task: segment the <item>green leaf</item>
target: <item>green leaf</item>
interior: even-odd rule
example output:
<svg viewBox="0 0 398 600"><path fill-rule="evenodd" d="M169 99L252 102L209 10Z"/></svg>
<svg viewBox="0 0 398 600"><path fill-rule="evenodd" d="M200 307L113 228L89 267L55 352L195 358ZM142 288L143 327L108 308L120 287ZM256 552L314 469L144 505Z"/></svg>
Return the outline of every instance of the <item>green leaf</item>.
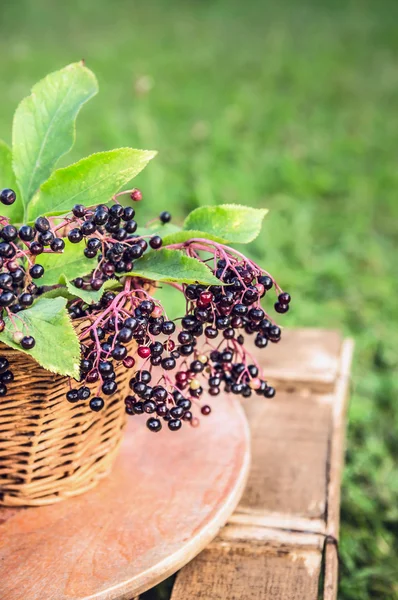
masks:
<svg viewBox="0 0 398 600"><path fill-rule="evenodd" d="M210 269L203 263L192 257L188 257L178 250L160 249L160 250L148 252L145 256L135 262L133 271L126 274L130 276L136 276L151 280L162 282L191 283L197 282L207 285L220 285L221 283L212 273Z"/></svg>
<svg viewBox="0 0 398 600"><path fill-rule="evenodd" d="M105 291L114 289L121 288L121 284L117 279L112 279L104 282L104 283L100 290L97 291L93 290L88 290L80 289L73 285L70 281L66 281L66 287L69 293L74 296L80 298L88 304L97 303L102 297Z"/></svg>
<svg viewBox="0 0 398 600"><path fill-rule="evenodd" d="M196 230L182 230L174 233L170 233L162 238L163 242L163 246L167 246L167 245L183 243L195 238L198 238L206 240L213 241L220 243L224 243L228 242L228 240L216 235Z"/></svg>
<svg viewBox="0 0 398 600"><path fill-rule="evenodd" d="M89 259L84 255L82 246L79 244L72 244L69 240L65 239L65 250L61 253L43 253L37 258L37 262L43 266L45 270L44 274L38 281L39 285L43 285L50 286L84 276L92 272L97 265L96 259Z"/></svg>
<svg viewBox="0 0 398 600"><path fill-rule="evenodd" d="M140 172L156 154L156 152L126 148L122 148L110 151L97 153L83 159L76 163L64 168L56 170L51 176L41 187L29 206L28 216L30 221L41 215L56 215L70 211L74 204L79 203L88 206L109 202L112 196Z"/></svg>
<svg viewBox="0 0 398 600"><path fill-rule="evenodd" d="M4 331L0 335L0 341L13 348L31 356L43 367L52 372L73 377L78 380L80 365L80 344L66 309L66 298L40 298L32 307L19 313L16 321L18 330L35 338L36 344L32 350L27 351L13 341L13 335L15 328L7 315L4 320L6 324Z"/></svg>
<svg viewBox="0 0 398 600"><path fill-rule="evenodd" d="M200 207L191 212L185 220L183 230L197 230L220 237L229 242L234 243L247 243L252 241L260 234L263 219L269 210L265 209L256 209L239 205L225 205Z"/></svg>
<svg viewBox="0 0 398 600"><path fill-rule="evenodd" d="M158 220L153 221L155 222L150 223L148 227L143 228L143 227L138 228L137 234L141 236L158 235L162 237L181 231L181 227L178 226L172 223L162 223Z"/></svg>
<svg viewBox="0 0 398 600"><path fill-rule="evenodd" d="M2 205L0 211L2 215L9 218L13 224L22 222L23 218L23 206L15 176L12 166L12 155L11 150L7 144L0 140L0 189L7 188L13 189L17 195L17 199L12 205L8 206Z"/></svg>
<svg viewBox="0 0 398 600"><path fill-rule="evenodd" d="M75 140L75 120L82 105L98 92L97 82L94 74L81 63L74 63L56 72L50 74L36 84L32 89L32 94L20 103L15 113L13 125L13 154L14 168L22 195L23 202L26 207L41 184L48 179L58 159L71 149Z"/></svg>
<svg viewBox="0 0 398 600"><path fill-rule="evenodd" d="M68 301L71 300L76 299L76 296L69 292L67 288L62 285L63 286L56 287L48 290L42 294L41 294L40 298L57 298L61 297L67 299Z"/></svg>

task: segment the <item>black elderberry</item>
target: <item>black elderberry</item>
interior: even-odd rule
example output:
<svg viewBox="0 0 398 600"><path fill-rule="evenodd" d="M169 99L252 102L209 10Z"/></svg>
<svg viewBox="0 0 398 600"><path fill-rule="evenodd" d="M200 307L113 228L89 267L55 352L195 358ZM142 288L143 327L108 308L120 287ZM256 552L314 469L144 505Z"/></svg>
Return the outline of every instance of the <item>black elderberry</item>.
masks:
<svg viewBox="0 0 398 600"><path fill-rule="evenodd" d="M95 397L91 399L89 403L89 406L92 411L97 412L103 409L104 405L104 400L100 397Z"/></svg>
<svg viewBox="0 0 398 600"><path fill-rule="evenodd" d="M67 400L72 403L78 402L79 398L78 390L74 389L73 390L69 390L66 395Z"/></svg>
<svg viewBox="0 0 398 600"><path fill-rule="evenodd" d="M33 302L33 296L27 292L24 292L26 293L20 295L19 300L19 302L24 308L28 306L32 306Z"/></svg>
<svg viewBox="0 0 398 600"><path fill-rule="evenodd" d="M12 225L6 225L2 230L0 234L4 241L9 242L14 241L18 234L18 232L16 228Z"/></svg>
<svg viewBox="0 0 398 600"><path fill-rule="evenodd" d="M2 307L6 307L10 306L15 299L15 298L14 294L10 291L6 291L0 294L0 306Z"/></svg>
<svg viewBox="0 0 398 600"><path fill-rule="evenodd" d="M137 243L141 248L143 251L144 252L148 247L148 243L143 239L139 239Z"/></svg>
<svg viewBox="0 0 398 600"><path fill-rule="evenodd" d="M22 338L21 343L22 348L28 350L32 349L35 345L36 342L35 341L34 337L30 336L26 336Z"/></svg>
<svg viewBox="0 0 398 600"><path fill-rule="evenodd" d="M38 241L33 241L30 245L29 249L31 253L32 254L36 256L44 252L44 248L43 244Z"/></svg>
<svg viewBox="0 0 398 600"><path fill-rule="evenodd" d="M97 208L94 214L94 218L93 219L95 224L100 226L104 225L108 222L109 218L108 209L107 211L106 207L100 207L102 208Z"/></svg>
<svg viewBox="0 0 398 600"><path fill-rule="evenodd" d="M0 357L0 374L4 374L3 373L8 370L9 366L9 361L4 357Z"/></svg>
<svg viewBox="0 0 398 600"><path fill-rule="evenodd" d="M289 304L281 304L280 302L276 302L274 305L275 311L281 314L288 312L289 308Z"/></svg>
<svg viewBox="0 0 398 600"><path fill-rule="evenodd" d="M162 426L161 422L159 419L155 418L152 417L147 420L146 425L149 430L153 432L157 432L161 430Z"/></svg>
<svg viewBox="0 0 398 600"><path fill-rule="evenodd" d="M88 239L87 244L87 248L89 248L91 250L98 251L101 247L101 240L98 238L95 237L93 238Z"/></svg>
<svg viewBox="0 0 398 600"><path fill-rule="evenodd" d="M11 289L12 289L13 281L13 277L8 273L3 273L1 274L0 275L0 288L4 290Z"/></svg>
<svg viewBox="0 0 398 600"><path fill-rule="evenodd" d="M176 363L175 359L171 357L166 357L168 358L164 358L161 362L162 368L166 370L171 370L175 368L176 364Z"/></svg>
<svg viewBox="0 0 398 600"><path fill-rule="evenodd" d="M179 346L179 351L182 356L188 356L194 352L194 348L193 344L186 344Z"/></svg>
<svg viewBox="0 0 398 600"><path fill-rule="evenodd" d="M162 223L166 223L170 222L172 217L170 213L167 211L163 211L159 216L159 218Z"/></svg>
<svg viewBox="0 0 398 600"><path fill-rule="evenodd" d="M124 213L124 209L122 205L118 204L113 204L109 209L109 215L113 217L120 218L121 218Z"/></svg>
<svg viewBox="0 0 398 600"><path fill-rule="evenodd" d="M107 361L100 361L99 364L98 369L102 376L108 376L113 370L113 364Z"/></svg>
<svg viewBox="0 0 398 600"><path fill-rule="evenodd" d="M184 409L180 406L176 406L172 408L171 408L169 412L171 417L174 419L179 419L183 416L184 412Z"/></svg>
<svg viewBox="0 0 398 600"><path fill-rule="evenodd" d="M0 242L0 256L6 258L12 258L16 255L16 251L14 248L10 243L6 242L2 242L1 244Z"/></svg>
<svg viewBox="0 0 398 600"><path fill-rule="evenodd" d="M233 354L233 352L232 351L227 349L228 350L223 351L221 355L221 361L225 363L229 363L232 362Z"/></svg>
<svg viewBox="0 0 398 600"><path fill-rule="evenodd" d="M216 328L220 330L226 329L230 325L231 321L230 317L226 316L221 316L216 318Z"/></svg>
<svg viewBox="0 0 398 600"><path fill-rule="evenodd" d="M193 336L187 331L180 331L178 335L178 339L179 343L184 344L191 343L193 339Z"/></svg>
<svg viewBox="0 0 398 600"><path fill-rule="evenodd" d="M38 232L43 233L50 230L50 223L47 218L43 217L38 217L35 222L35 228Z"/></svg>
<svg viewBox="0 0 398 600"><path fill-rule="evenodd" d="M150 382L152 377L150 372L147 370L142 370L137 372L137 379L142 382L146 384Z"/></svg>
<svg viewBox="0 0 398 600"><path fill-rule="evenodd" d="M255 339L255 345L259 348L263 348L267 346L268 340L265 336L258 334Z"/></svg>
<svg viewBox="0 0 398 600"><path fill-rule="evenodd" d="M134 219L130 219L132 220L127 221L124 227L123 231L127 231L125 232L129 234L135 233L135 232L137 229L137 223Z"/></svg>
<svg viewBox="0 0 398 600"><path fill-rule="evenodd" d="M45 231L47 232L39 233L38 238L38 242L44 246L49 246L54 240L54 234L50 231Z"/></svg>
<svg viewBox="0 0 398 600"><path fill-rule="evenodd" d="M104 395L111 395L117 391L117 385L115 381L109 380L105 380L101 388Z"/></svg>
<svg viewBox="0 0 398 600"><path fill-rule="evenodd" d="M144 413L143 402L139 401L133 405L134 414L142 414Z"/></svg>
<svg viewBox="0 0 398 600"><path fill-rule="evenodd" d="M177 401L177 405L183 409L183 411L189 410L191 408L192 404L190 400L185 398L181 398L181 399Z"/></svg>
<svg viewBox="0 0 398 600"><path fill-rule="evenodd" d="M158 342L153 342L155 343L150 344L151 355L154 357L154 356L158 356L162 354L164 350L164 347L162 343Z"/></svg>
<svg viewBox="0 0 398 600"><path fill-rule="evenodd" d="M24 270L18 267L18 268L11 272L11 274L14 284L20 284L24 279L26 274L25 274ZM31 294L38 290L35 290L31 287L36 285L32 283L28 288Z"/></svg>
<svg viewBox="0 0 398 600"><path fill-rule="evenodd" d="M135 214L135 211L133 207L128 206L126 207L125 207L122 216L121 214L121 218L125 221L128 221L134 218Z"/></svg>
<svg viewBox="0 0 398 600"><path fill-rule="evenodd" d="M103 282L101 279L97 278L93 278L90 283L91 287L93 290L97 291L102 288Z"/></svg>
<svg viewBox="0 0 398 600"><path fill-rule="evenodd" d="M95 223L91 220L87 220L82 224L80 229L83 236L87 236L93 234L96 230L97 228Z"/></svg>
<svg viewBox="0 0 398 600"><path fill-rule="evenodd" d="M162 245L162 238L159 236L154 236L150 239L149 244L152 249L159 249Z"/></svg>
<svg viewBox="0 0 398 600"><path fill-rule="evenodd" d="M197 299L199 296L199 292L197 288L197 286L190 284L192 285L188 285L185 290L185 297L191 300Z"/></svg>
<svg viewBox="0 0 398 600"><path fill-rule="evenodd" d="M24 225L20 227L19 232L19 236L21 240L29 242L33 240L35 236L35 232L33 228L27 225Z"/></svg>
<svg viewBox="0 0 398 600"><path fill-rule="evenodd" d="M144 411L145 412L149 414L150 414L155 412L157 407L156 402L155 402L152 400L148 399L147 401L146 399L143 405Z"/></svg>
<svg viewBox="0 0 398 600"><path fill-rule="evenodd" d="M248 318L253 321L257 323L261 321L264 317L264 311L260 308L253 308L249 310L248 314Z"/></svg>
<svg viewBox="0 0 398 600"><path fill-rule="evenodd" d="M182 425L182 423L180 419L172 419L168 422L168 426L171 431L176 431L180 429Z"/></svg>
<svg viewBox="0 0 398 600"><path fill-rule="evenodd" d="M16 194L12 189L6 188L7 189L2 189L0 193L0 199L1 203L7 206L11 205L15 202L16 198Z"/></svg>
<svg viewBox="0 0 398 600"><path fill-rule="evenodd" d="M152 398L158 402L162 402L165 401L167 397L167 393L166 389L162 386L155 386L152 391Z"/></svg>
<svg viewBox="0 0 398 600"><path fill-rule="evenodd" d="M252 378L254 378L258 376L258 367L254 365L249 365L248 368L248 370Z"/></svg>
<svg viewBox="0 0 398 600"><path fill-rule="evenodd" d="M61 252L63 251L65 247L65 243L63 239L61 238L56 238L51 242L50 247L53 252Z"/></svg>
<svg viewBox="0 0 398 600"><path fill-rule="evenodd" d="M83 400L82 401L86 400L90 397L91 393L89 388L87 386L83 386L78 390L78 394L79 400Z"/></svg>
<svg viewBox="0 0 398 600"><path fill-rule="evenodd" d="M268 398L272 398L275 396L276 392L274 388L270 386L267 386L264 391L264 396Z"/></svg>
<svg viewBox="0 0 398 600"><path fill-rule="evenodd" d="M258 278L258 282L262 285L264 286L265 290L269 290L272 288L273 284L271 277L267 276L261 276Z"/></svg>
<svg viewBox="0 0 398 600"><path fill-rule="evenodd" d="M281 337L281 330L278 326L274 325L271 325L267 330L267 335L270 340L270 341L275 342L279 341Z"/></svg>
<svg viewBox="0 0 398 600"><path fill-rule="evenodd" d="M14 374L9 369L2 374L0 376L2 383L6 384L7 386L10 382L11 384L14 380Z"/></svg>
<svg viewBox="0 0 398 600"><path fill-rule="evenodd" d="M112 358L117 361L122 361L127 355L127 349L125 346L121 345L116 345L113 350L112 353Z"/></svg>
<svg viewBox="0 0 398 600"><path fill-rule="evenodd" d="M289 304L291 300L291 297L289 293L285 292L282 293L278 295L278 301L282 304Z"/></svg>
<svg viewBox="0 0 398 600"><path fill-rule="evenodd" d="M71 243L78 243L83 239L83 235L81 229L77 228L75 228L68 232L68 238Z"/></svg>
<svg viewBox="0 0 398 600"><path fill-rule="evenodd" d="M72 212L75 217L80 218L84 217L86 210L85 206L81 204L77 204L73 207Z"/></svg>
<svg viewBox="0 0 398 600"><path fill-rule="evenodd" d="M195 317L188 315L186 315L186 316L182 318L181 323L182 327L187 330L190 331L194 329L198 323Z"/></svg>

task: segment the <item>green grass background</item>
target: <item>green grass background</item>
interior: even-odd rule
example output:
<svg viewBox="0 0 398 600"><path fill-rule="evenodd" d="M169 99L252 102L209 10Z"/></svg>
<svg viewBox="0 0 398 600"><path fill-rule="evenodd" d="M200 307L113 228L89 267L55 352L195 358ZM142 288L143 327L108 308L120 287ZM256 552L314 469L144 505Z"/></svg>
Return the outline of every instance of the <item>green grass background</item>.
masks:
<svg viewBox="0 0 398 600"><path fill-rule="evenodd" d="M196 205L234 202L267 207L271 210L259 240L251 246L251 253L293 294L293 310L283 324L339 328L357 340L349 415L347 462L343 480L340 598L345 600L398 599L398 513L397 296L398 257L397 253L398 37L398 3L393 0L346 2L339 0L282 0L278 2L254 0L147 0L140 2L121 0L73 0L63 3L40 0L3 0L0 7L0 84L1 96L0 135L9 142L13 109L35 81L49 72L83 57L99 78L101 94L86 107L79 119L77 143L68 161L94 151L126 145L159 150L159 156L137 180L146 197L144 212L171 210L176 220Z"/></svg>

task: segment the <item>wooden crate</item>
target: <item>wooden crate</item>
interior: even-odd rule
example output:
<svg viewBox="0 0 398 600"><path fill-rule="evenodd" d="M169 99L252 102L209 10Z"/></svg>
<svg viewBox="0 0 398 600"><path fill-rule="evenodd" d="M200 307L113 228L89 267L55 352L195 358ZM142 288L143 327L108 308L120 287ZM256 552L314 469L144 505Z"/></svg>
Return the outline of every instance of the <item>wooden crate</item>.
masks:
<svg viewBox="0 0 398 600"><path fill-rule="evenodd" d="M256 397L246 400L245 407L252 434L252 467L245 493L237 510L215 540L197 557L179 572L172 593L172 600L315 600L320 596L327 600L336 599L338 580L338 541L341 468L342 470L346 403L353 343L332 331L304 329L286 332L282 343L261 354L268 379L278 387L277 396L272 400Z"/></svg>

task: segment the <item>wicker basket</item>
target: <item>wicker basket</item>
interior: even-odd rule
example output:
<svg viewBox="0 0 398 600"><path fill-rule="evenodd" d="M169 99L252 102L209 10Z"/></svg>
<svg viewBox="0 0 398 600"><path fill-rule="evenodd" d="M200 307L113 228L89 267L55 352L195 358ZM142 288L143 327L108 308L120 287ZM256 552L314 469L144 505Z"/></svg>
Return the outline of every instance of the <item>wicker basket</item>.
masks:
<svg viewBox="0 0 398 600"><path fill-rule="evenodd" d="M128 386L129 373L123 368L116 368L117 393L107 399L103 410L97 413L91 411L87 402L69 403L65 397L68 387L68 379L45 370L26 354L14 350L0 343L0 355L9 359L15 378L6 397L0 399L0 505L12 506L41 505L53 503L84 492L96 485L98 481L109 473L121 442L125 421L124 398ZM97 383L87 387L96 390Z"/></svg>

